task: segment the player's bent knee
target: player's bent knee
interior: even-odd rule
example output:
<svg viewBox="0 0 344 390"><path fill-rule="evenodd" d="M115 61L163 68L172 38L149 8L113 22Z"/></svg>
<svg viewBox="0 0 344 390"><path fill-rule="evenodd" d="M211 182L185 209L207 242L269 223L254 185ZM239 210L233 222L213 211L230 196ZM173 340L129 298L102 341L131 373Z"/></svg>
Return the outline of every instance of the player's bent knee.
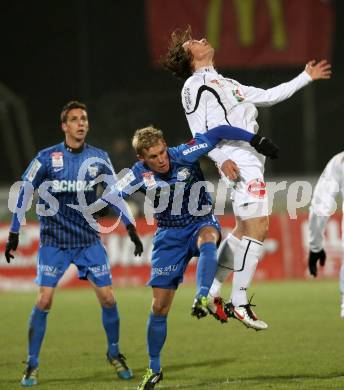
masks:
<svg viewBox="0 0 344 390"><path fill-rule="evenodd" d="M109 308L115 305L115 300L113 294L109 294L100 297L100 302L103 307Z"/></svg>
<svg viewBox="0 0 344 390"><path fill-rule="evenodd" d="M208 228L206 230L202 230L199 235L198 240L198 246L200 246L204 243L211 242L216 243L219 237L219 234L216 229Z"/></svg>
<svg viewBox="0 0 344 390"><path fill-rule="evenodd" d="M52 297L48 296L40 295L36 303L36 305L39 309L43 311L48 310L51 308L52 304Z"/></svg>
<svg viewBox="0 0 344 390"><path fill-rule="evenodd" d="M153 308L151 308L154 315L167 315L169 310L169 306L171 305L166 304L163 302L153 302L152 307Z"/></svg>

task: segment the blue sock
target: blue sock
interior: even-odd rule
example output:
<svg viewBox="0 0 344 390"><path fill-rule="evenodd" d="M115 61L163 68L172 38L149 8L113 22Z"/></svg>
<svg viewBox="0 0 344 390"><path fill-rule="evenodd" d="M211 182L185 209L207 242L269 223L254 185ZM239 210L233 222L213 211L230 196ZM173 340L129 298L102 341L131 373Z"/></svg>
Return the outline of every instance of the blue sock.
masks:
<svg viewBox="0 0 344 390"><path fill-rule="evenodd" d="M160 364L160 352L165 342L167 334L167 316L159 315L155 315L151 312L147 324L147 340L148 352L150 360L149 365L153 372L158 373L161 367Z"/></svg>
<svg viewBox="0 0 344 390"><path fill-rule="evenodd" d="M108 352L111 357L116 357L119 353L119 345L118 347L119 339L119 328L120 324L119 315L116 302L111 308L102 307L102 322L106 333L108 345Z"/></svg>
<svg viewBox="0 0 344 390"><path fill-rule="evenodd" d="M196 275L197 292L196 297L201 296L208 296L209 290L213 282L215 275L217 267L217 248L215 243L209 242L201 244L199 249L200 253L197 266Z"/></svg>
<svg viewBox="0 0 344 390"><path fill-rule="evenodd" d="M31 313L29 320L29 335L28 356L27 363L31 366L36 368L39 364L39 355L40 349L42 344L46 329L48 311L41 311L38 307L34 306Z"/></svg>

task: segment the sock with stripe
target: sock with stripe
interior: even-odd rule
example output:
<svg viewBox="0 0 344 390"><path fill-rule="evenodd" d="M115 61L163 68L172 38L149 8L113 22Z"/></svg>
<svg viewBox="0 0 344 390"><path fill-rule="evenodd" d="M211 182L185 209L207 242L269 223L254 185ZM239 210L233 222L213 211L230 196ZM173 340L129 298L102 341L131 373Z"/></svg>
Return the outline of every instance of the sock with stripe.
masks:
<svg viewBox="0 0 344 390"><path fill-rule="evenodd" d="M262 254L263 248L263 243L255 239L245 236L243 236L234 254L234 272L233 276L231 300L234 306L246 305L248 303L246 290L249 288L254 275L259 260Z"/></svg>
<svg viewBox="0 0 344 390"><path fill-rule="evenodd" d="M214 281L209 292L210 296L217 297L221 295L221 288L223 283L226 279L228 277L229 273L233 271L234 267L234 254L236 249L240 242L241 241L232 234L230 232L227 237L221 244L218 251L218 263Z"/></svg>

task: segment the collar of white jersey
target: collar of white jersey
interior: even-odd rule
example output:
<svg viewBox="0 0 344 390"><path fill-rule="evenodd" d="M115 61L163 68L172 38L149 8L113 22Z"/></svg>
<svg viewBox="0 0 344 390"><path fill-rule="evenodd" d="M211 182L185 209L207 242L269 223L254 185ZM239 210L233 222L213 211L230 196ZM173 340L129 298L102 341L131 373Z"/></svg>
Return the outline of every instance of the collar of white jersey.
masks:
<svg viewBox="0 0 344 390"><path fill-rule="evenodd" d="M207 73L205 72L213 73L217 73L214 67L215 66L205 66L203 67L202 67L198 69L194 72L194 74Z"/></svg>

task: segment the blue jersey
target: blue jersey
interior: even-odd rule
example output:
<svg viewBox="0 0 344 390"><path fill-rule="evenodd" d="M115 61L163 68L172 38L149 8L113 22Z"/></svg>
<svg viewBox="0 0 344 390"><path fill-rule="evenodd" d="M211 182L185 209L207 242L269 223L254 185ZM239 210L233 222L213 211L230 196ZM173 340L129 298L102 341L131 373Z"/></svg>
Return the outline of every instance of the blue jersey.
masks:
<svg viewBox="0 0 344 390"><path fill-rule="evenodd" d="M87 222L81 212L67 205L79 205L77 194L83 191L87 205L96 201L98 182L102 181L99 176L103 174L107 175L104 187L115 184L115 178L112 166L106 152L85 143L81 152L73 152L62 142L39 152L22 177L25 183L30 182L34 189L39 189L39 196L38 203L46 209L54 209L51 216L39 216L40 222L40 239L41 245L52 246L63 248L73 248L89 246L99 241L99 234ZM55 201L51 202L51 196L55 197ZM14 216L12 227L16 224ZM19 227L10 230L19 230ZM45 189L41 191L43 185ZM84 169L80 169L82 165Z"/></svg>
<svg viewBox="0 0 344 390"><path fill-rule="evenodd" d="M212 214L212 203L211 198L206 188L204 177L198 162L198 158L212 149L214 145L205 134L196 134L195 138L190 143L168 148L167 150L170 162L170 169L168 173L164 174L154 172L147 166L143 162L139 161L132 167L130 172L119 181L116 186L122 197L126 198L133 192L140 191L149 196L156 211L154 215L157 221L158 227L184 227L191 223L208 219ZM111 200L111 191L108 197Z"/></svg>

